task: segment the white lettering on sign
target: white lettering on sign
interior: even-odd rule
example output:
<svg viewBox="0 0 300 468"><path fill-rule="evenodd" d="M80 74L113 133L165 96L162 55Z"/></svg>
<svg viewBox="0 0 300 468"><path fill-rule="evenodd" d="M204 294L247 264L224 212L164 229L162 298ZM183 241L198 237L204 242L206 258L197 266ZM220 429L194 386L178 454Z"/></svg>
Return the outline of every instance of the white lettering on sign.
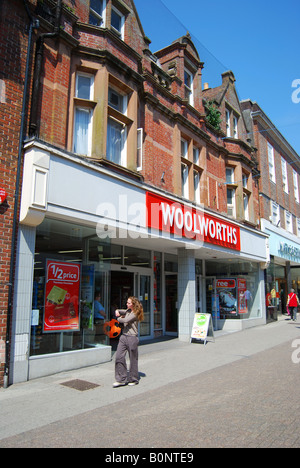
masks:
<svg viewBox="0 0 300 468"><path fill-rule="evenodd" d="M209 217L199 212L195 212L177 203L172 204L162 201L160 205L162 216L162 222L160 229L165 231L169 229L171 233L174 228L177 232L183 230L186 237L201 238L207 241L214 240L230 245L239 249L239 228L232 225L226 222L217 221L217 218ZM148 203L148 210L150 208Z"/></svg>

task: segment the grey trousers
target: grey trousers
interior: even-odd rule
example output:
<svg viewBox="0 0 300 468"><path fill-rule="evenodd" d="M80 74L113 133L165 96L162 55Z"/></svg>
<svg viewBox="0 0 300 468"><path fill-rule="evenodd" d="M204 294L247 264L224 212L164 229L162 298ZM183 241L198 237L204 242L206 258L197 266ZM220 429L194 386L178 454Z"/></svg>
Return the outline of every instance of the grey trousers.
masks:
<svg viewBox="0 0 300 468"><path fill-rule="evenodd" d="M127 374L126 353L129 352L130 363L128 379L128 382L139 382L138 367L138 346L139 340L137 336L133 336L121 335L118 345L116 353L115 362L115 378L117 382L123 383L127 382Z"/></svg>

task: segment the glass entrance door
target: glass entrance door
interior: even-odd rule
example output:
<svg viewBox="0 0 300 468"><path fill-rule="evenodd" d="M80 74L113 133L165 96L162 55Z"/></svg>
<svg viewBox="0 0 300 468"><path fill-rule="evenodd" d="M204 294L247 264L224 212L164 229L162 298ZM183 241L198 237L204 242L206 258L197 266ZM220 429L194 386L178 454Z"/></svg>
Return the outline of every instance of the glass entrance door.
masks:
<svg viewBox="0 0 300 468"><path fill-rule="evenodd" d="M178 334L178 314L177 305L178 307L177 300L177 274L165 274L165 290L166 298L165 302L166 318L166 333L171 334Z"/></svg>
<svg viewBox="0 0 300 468"><path fill-rule="evenodd" d="M136 273L136 281L135 289L136 291L135 296L139 298L139 300L143 306L144 312L144 320L140 324L140 328L139 333L141 338L146 337L151 337L153 328L152 324L151 303L151 275Z"/></svg>
<svg viewBox="0 0 300 468"><path fill-rule="evenodd" d="M206 292L205 297L205 302L204 312L212 315L212 320L214 328L214 330L218 330L218 298L216 292L216 278L214 277L206 277L205 280L205 288Z"/></svg>

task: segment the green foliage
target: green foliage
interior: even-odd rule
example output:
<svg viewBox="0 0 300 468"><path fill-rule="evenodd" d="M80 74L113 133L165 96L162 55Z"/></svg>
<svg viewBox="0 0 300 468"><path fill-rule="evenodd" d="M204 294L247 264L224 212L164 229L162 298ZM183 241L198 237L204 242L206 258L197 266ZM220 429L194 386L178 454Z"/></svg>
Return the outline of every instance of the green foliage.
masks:
<svg viewBox="0 0 300 468"><path fill-rule="evenodd" d="M214 101L206 101L205 105L206 113L206 118L207 122L217 130L220 130L221 118L221 114L217 106Z"/></svg>

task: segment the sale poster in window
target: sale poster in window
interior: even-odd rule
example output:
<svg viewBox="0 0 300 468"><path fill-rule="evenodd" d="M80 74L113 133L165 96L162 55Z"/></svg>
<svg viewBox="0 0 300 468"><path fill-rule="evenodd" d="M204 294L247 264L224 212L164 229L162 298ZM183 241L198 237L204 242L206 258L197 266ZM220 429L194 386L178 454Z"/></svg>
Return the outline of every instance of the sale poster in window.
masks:
<svg viewBox="0 0 300 468"><path fill-rule="evenodd" d="M79 316L80 279L81 265L79 264L47 260L47 268L45 292L45 304L44 317L43 332L76 331L80 329Z"/></svg>

